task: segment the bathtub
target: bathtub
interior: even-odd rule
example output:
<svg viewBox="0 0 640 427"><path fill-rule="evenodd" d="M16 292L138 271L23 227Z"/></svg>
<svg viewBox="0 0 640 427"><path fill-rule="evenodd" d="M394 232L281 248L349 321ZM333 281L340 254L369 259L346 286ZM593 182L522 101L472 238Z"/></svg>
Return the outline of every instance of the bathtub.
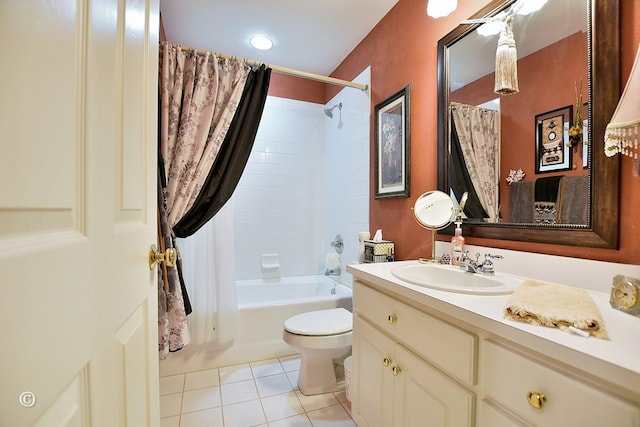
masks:
<svg viewBox="0 0 640 427"><path fill-rule="evenodd" d="M334 280L330 277L317 275L319 276L304 276L273 279L258 279L237 281L237 291L239 314L238 324L239 328L234 347L251 355L253 360L258 360L288 355L294 353L291 347L282 340L283 322L291 316L305 312L317 310L342 307L352 312L352 292L350 288Z"/></svg>
<svg viewBox="0 0 640 427"><path fill-rule="evenodd" d="M342 307L352 311L352 289L334 280L329 276L318 275L268 279L241 280L236 282L238 302L238 328L237 335L233 342L221 347L212 342L199 343L193 342L160 363L160 374L164 376L241 364L253 361L263 360L295 354L295 350L282 340L283 323L288 317L308 311Z"/></svg>

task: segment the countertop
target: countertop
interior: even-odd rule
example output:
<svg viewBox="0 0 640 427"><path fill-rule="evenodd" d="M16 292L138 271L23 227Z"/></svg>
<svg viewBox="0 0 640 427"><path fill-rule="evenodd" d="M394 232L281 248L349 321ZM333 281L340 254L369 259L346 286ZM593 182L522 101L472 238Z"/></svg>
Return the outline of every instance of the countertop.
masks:
<svg viewBox="0 0 640 427"><path fill-rule="evenodd" d="M637 401L640 399L640 317L636 317L611 308L609 301L609 294L590 290L588 292L600 310L609 336L608 340L591 337L583 337L566 332L559 329L533 325L504 318L503 314L509 295L473 295L436 290L412 284L399 279L392 275L391 270L399 265L415 264L419 261L401 261L388 263L355 264L347 266L346 270L353 275L355 280L367 282L466 323L485 331L491 336L505 339L554 359L578 370L585 375L621 388Z"/></svg>

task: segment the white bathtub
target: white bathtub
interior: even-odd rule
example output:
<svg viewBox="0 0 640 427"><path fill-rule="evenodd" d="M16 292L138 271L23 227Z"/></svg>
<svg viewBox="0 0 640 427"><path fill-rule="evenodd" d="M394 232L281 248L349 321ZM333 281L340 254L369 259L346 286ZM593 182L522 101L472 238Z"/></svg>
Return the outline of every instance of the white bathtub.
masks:
<svg viewBox="0 0 640 427"><path fill-rule="evenodd" d="M160 372L163 376L227 366L285 356L294 354L295 350L282 340L283 322L290 316L309 311L341 307L352 311L352 295L351 288L334 281L332 277L317 275L270 279L241 280L236 282L238 301L238 327L237 336L231 344L220 347L213 342L199 343L193 342L160 363Z"/></svg>
<svg viewBox="0 0 640 427"><path fill-rule="evenodd" d="M283 322L288 318L294 315L309 311L342 307L352 312L352 292L350 288L326 276L302 276L297 277L263 280L259 279L237 281L237 289L239 316L239 332L234 347L252 355L252 360L258 360L287 355L293 352L292 348L282 340Z"/></svg>
<svg viewBox="0 0 640 427"><path fill-rule="evenodd" d="M340 305L333 305L338 301L347 300L350 308L352 295L351 289L335 281L329 276L315 275L317 276L305 276L271 279L262 279L242 280L236 282L238 307L241 311L276 306L295 306L299 305L308 306L328 304L327 308L343 307Z"/></svg>

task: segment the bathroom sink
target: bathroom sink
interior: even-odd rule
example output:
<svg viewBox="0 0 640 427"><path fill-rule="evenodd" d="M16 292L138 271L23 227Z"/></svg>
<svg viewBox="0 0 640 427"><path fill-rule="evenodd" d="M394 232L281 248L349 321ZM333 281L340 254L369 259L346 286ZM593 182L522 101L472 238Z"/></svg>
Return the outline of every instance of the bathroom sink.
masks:
<svg viewBox="0 0 640 427"><path fill-rule="evenodd" d="M520 279L514 277L497 274L489 276L478 273L469 273L462 270L456 266L452 266L436 264L412 264L408 265L403 265L393 268L391 272L393 276L415 285L446 291L460 293L491 295L508 294L513 292L521 283Z"/></svg>

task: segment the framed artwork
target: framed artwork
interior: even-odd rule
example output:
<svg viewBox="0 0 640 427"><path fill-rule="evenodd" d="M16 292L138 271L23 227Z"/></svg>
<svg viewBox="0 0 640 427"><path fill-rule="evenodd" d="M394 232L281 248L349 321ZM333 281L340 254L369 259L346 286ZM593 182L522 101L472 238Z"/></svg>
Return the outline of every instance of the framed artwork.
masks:
<svg viewBox="0 0 640 427"><path fill-rule="evenodd" d="M552 172L572 169L571 148L568 144L569 140L568 132L573 120L572 115L572 106L568 106L535 116L535 137L536 160L535 169L536 173Z"/></svg>
<svg viewBox="0 0 640 427"><path fill-rule="evenodd" d="M374 153L375 199L400 198L410 197L410 86L406 86L398 92L378 104L374 108L375 136Z"/></svg>

